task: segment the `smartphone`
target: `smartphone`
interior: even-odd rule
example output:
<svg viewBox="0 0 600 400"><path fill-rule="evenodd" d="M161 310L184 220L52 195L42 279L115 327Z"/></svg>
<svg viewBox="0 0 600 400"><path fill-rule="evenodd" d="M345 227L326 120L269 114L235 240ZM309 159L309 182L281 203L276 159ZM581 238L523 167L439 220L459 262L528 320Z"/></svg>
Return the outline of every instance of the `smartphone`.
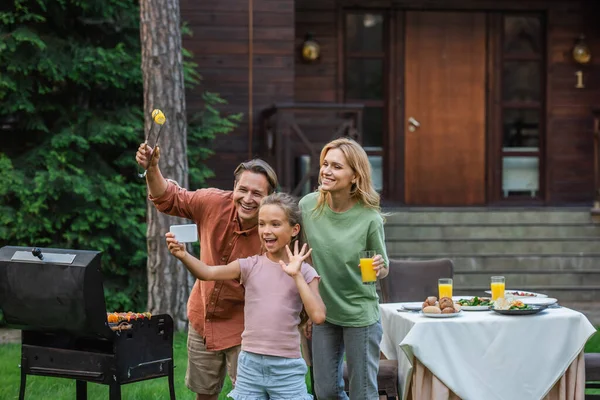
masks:
<svg viewBox="0 0 600 400"><path fill-rule="evenodd" d="M174 225L170 226L169 231L174 234L177 241L181 243L192 243L198 240L197 224L184 224L182 225Z"/></svg>

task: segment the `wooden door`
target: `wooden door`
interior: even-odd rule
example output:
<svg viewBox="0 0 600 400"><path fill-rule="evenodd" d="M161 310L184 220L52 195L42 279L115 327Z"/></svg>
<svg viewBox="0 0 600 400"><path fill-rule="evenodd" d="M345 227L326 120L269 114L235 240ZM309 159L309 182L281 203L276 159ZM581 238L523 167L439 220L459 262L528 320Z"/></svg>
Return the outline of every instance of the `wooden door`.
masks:
<svg viewBox="0 0 600 400"><path fill-rule="evenodd" d="M486 18L484 13L460 12L406 12L405 80L405 118L404 122L405 142L405 202L411 205L479 205L485 203L485 124Z"/></svg>

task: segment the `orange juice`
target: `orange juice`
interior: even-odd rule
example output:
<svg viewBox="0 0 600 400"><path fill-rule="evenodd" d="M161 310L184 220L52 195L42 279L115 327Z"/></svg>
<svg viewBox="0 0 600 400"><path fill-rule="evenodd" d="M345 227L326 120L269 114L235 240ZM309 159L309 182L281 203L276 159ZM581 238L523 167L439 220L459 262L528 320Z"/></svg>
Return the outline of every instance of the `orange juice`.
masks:
<svg viewBox="0 0 600 400"><path fill-rule="evenodd" d="M492 282L491 285L491 290L492 294L491 297L492 301L494 301L499 298L504 297L505 289L505 282Z"/></svg>
<svg viewBox="0 0 600 400"><path fill-rule="evenodd" d="M440 283L439 285L438 283L439 294L439 298L446 297L452 297L452 291L453 285L444 283L445 284Z"/></svg>
<svg viewBox="0 0 600 400"><path fill-rule="evenodd" d="M375 283L377 278L376 272L373 268L373 258L360 258L360 265L362 280L363 283Z"/></svg>

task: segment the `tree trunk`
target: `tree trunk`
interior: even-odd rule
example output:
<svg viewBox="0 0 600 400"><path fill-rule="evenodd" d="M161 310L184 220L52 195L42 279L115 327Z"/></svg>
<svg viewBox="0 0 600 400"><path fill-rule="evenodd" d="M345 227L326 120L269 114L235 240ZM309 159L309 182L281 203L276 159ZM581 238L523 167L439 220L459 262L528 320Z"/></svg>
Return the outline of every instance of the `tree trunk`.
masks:
<svg viewBox="0 0 600 400"><path fill-rule="evenodd" d="M144 90L145 133L150 145L154 147L159 126L155 125L151 131L153 123L151 113L156 107L164 112L166 119L158 144L161 149L160 169L165 177L175 180L183 187L188 187L187 138L187 129L181 33L179 0L140 0L140 28ZM147 263L148 285L148 310L154 314L167 313L173 317L177 329L184 329L187 325L186 305L192 282L191 277L183 265L169 253L164 236L170 225L185 223L182 219L168 216L158 212L149 200L147 206L147 217L148 259Z"/></svg>

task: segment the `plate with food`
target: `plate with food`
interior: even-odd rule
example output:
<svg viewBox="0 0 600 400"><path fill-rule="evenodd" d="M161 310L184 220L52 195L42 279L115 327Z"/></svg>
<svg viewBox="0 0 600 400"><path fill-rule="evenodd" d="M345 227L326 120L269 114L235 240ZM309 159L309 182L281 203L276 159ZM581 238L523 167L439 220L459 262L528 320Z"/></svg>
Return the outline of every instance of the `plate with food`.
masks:
<svg viewBox="0 0 600 400"><path fill-rule="evenodd" d="M460 315L462 311L461 312L460 310L453 313L435 313L427 312L423 311L421 312L423 316L431 318L449 318L456 317Z"/></svg>
<svg viewBox="0 0 600 400"><path fill-rule="evenodd" d="M534 305L525 304L522 300L517 300L509 301L503 298L499 298L501 299L496 300L493 307L491 307L492 310L500 314L507 315L529 315L536 314L543 310L547 308L546 306Z"/></svg>
<svg viewBox="0 0 600 400"><path fill-rule="evenodd" d="M530 305L546 306L550 306L555 304L559 301L555 298L545 297L538 298L540 297L530 297L528 298L521 298L520 300L524 303Z"/></svg>
<svg viewBox="0 0 600 400"><path fill-rule="evenodd" d="M542 294L528 291L518 290L506 289L505 292L505 296L511 296L514 298L530 298L534 297L539 298L544 298L548 297L546 294ZM484 292L490 294L492 294L490 290L486 291Z"/></svg>
<svg viewBox="0 0 600 400"><path fill-rule="evenodd" d="M448 297L443 297L438 300L435 296L429 296L421 305L422 309L421 310L423 316L434 318L449 318L457 316L461 310L461 306L455 303L452 298Z"/></svg>
<svg viewBox="0 0 600 400"><path fill-rule="evenodd" d="M489 310L493 303L490 298L474 296L475 297L459 299L457 302L461 307L461 310L468 311L485 311Z"/></svg>

